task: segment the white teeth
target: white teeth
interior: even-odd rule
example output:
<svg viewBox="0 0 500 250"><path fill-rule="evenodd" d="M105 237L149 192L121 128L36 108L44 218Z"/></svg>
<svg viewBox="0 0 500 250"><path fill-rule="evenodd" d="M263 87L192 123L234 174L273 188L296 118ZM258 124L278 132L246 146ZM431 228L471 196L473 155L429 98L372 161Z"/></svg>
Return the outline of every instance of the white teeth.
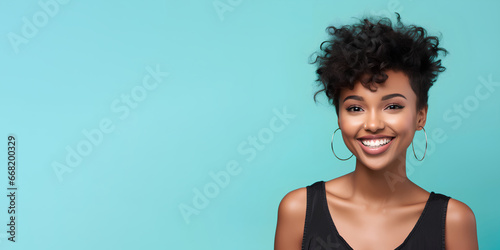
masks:
<svg viewBox="0 0 500 250"><path fill-rule="evenodd" d="M384 139L368 140L361 140L362 144L369 147L379 147L385 145L391 141L393 139L386 138L382 138Z"/></svg>

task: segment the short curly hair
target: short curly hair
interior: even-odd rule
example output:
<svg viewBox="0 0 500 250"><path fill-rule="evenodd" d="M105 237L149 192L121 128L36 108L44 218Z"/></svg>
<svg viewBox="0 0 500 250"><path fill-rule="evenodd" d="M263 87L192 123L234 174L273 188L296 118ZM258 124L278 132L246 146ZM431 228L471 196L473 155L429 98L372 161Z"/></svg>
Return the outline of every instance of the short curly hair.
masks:
<svg viewBox="0 0 500 250"><path fill-rule="evenodd" d="M397 22L394 26L389 18L377 18L373 17L365 18L358 23L351 25L345 25L339 28L332 26L326 27L330 39L321 43L320 51L313 53L315 60L309 63L318 65L316 72L318 86L324 87L313 95L316 103L316 97L320 92L325 91L330 103L335 106L337 117L339 113L339 97L341 89L346 88L353 89L356 82L360 81L365 87L375 92L376 88L375 83L382 83L387 79L386 70L403 71L409 78L411 86L417 97L417 110L427 106L428 96L428 91L436 80L439 72L443 72L446 68L441 65L441 61L438 57L441 51L445 56L449 52L443 48L439 47L439 39L435 36L428 36L424 28L413 25L403 25L400 15L396 12Z"/></svg>

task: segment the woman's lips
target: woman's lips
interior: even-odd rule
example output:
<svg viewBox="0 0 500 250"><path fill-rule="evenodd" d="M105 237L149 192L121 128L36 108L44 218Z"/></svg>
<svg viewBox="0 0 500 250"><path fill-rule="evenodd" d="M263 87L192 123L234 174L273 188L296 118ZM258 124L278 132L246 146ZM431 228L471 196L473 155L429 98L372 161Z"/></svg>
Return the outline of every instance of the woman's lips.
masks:
<svg viewBox="0 0 500 250"><path fill-rule="evenodd" d="M394 137L383 137L385 138L367 139L358 139L358 142L365 153L369 154L374 155L380 154L384 152L389 148L392 143L394 139ZM377 143L373 143L376 141L377 141L378 139L379 143L384 140L389 140L389 142L383 145L379 146L373 145ZM371 141L373 142L368 144L371 144L374 146L368 146L364 145L362 141Z"/></svg>

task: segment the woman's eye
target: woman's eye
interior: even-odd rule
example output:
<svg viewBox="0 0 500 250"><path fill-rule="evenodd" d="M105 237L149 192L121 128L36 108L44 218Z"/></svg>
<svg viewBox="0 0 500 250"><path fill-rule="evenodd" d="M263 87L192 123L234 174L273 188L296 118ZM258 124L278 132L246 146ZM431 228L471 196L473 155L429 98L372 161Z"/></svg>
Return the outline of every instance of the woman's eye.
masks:
<svg viewBox="0 0 500 250"><path fill-rule="evenodd" d="M352 107L349 107L348 106L347 111L352 112L358 112L363 110L359 107L355 106L350 106Z"/></svg>
<svg viewBox="0 0 500 250"><path fill-rule="evenodd" d="M401 109L405 107L400 105L394 104L390 104L392 105L387 106L387 109Z"/></svg>

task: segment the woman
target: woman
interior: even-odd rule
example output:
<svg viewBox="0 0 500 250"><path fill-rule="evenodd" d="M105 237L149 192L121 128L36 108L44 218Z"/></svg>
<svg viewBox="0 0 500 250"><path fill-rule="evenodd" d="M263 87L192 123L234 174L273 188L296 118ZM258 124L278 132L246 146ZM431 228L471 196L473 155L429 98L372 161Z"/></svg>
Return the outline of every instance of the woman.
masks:
<svg viewBox="0 0 500 250"><path fill-rule="evenodd" d="M355 171L327 182L319 181L309 186L291 191L284 197L279 206L274 250L367 249L478 249L475 217L472 211L466 204L442 194L426 191L408 179L406 175L406 152L417 130L425 132L428 92L440 72L445 70L438 58L439 52L448 52L441 48L437 37L427 35L423 28L415 26L404 26L397 14L397 24L393 25L389 19L365 19L354 25L328 28L331 39L322 43L320 52L316 57L318 81L323 88L314 95L324 91L335 107L338 118L338 127L333 136L342 136L345 144L355 157ZM332 149L337 159L348 160L335 153L332 136ZM416 156L417 160L422 160L426 154Z"/></svg>

